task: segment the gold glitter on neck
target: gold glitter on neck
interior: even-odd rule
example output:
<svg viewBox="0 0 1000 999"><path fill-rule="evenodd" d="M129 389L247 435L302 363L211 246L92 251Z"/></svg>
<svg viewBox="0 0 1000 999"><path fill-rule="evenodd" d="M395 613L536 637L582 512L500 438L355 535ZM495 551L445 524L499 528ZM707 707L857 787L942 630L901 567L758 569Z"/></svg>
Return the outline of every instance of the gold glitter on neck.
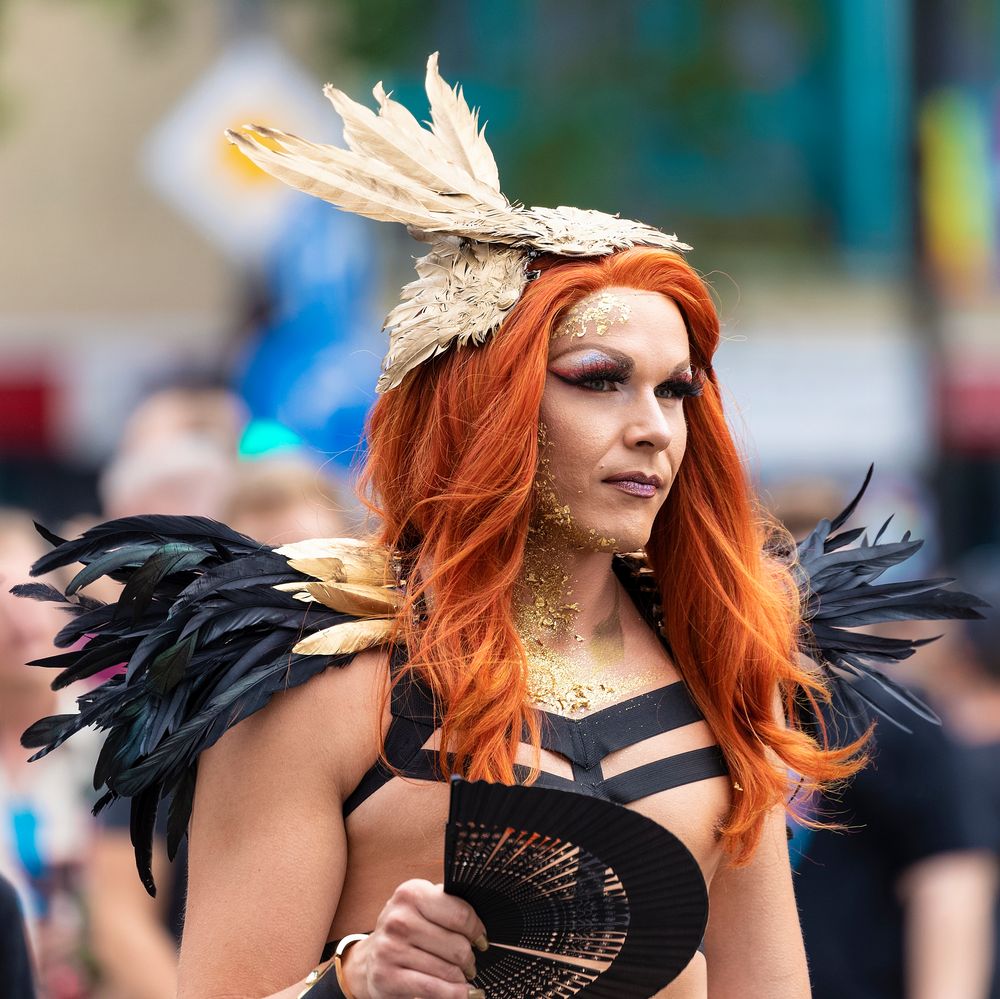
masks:
<svg viewBox="0 0 1000 999"><path fill-rule="evenodd" d="M544 630L567 634L580 606L571 600L572 592L564 565L566 547L576 528L569 507L558 500L548 459L544 454L544 431L539 431L539 464L535 485L535 506L524 555L523 579L530 597L520 606L518 625L522 633Z"/></svg>
<svg viewBox="0 0 1000 999"><path fill-rule="evenodd" d="M553 336L571 336L582 337L588 333L603 335L616 323L626 323L631 315L631 303L608 291L603 291L588 296L573 305L556 327Z"/></svg>
<svg viewBox="0 0 1000 999"><path fill-rule="evenodd" d="M622 666L624 659L624 641L620 617L620 589L616 587L614 603L607 617L597 625L589 642L572 629L580 609L573 596L565 559L568 551L616 551L617 542L592 530L583 531L574 521L569 507L559 501L546 449L548 445L543 426L539 432L539 460L535 483L536 503L525 551L522 578L526 592L515 619L528 662L528 694L533 703L562 714L578 714L619 699L622 695L648 685L649 675L631 675L624 681L609 682L609 671Z"/></svg>

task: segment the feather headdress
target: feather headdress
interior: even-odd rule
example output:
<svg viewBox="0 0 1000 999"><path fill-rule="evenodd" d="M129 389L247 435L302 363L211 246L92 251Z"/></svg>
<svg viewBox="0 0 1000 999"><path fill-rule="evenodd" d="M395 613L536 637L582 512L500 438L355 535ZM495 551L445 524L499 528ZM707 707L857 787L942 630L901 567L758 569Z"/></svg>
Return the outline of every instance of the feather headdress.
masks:
<svg viewBox="0 0 1000 999"><path fill-rule="evenodd" d="M675 237L644 224L599 212L566 207L528 208L509 202L500 189L497 166L474 111L468 107L460 87L451 87L439 76L436 52L429 57L425 82L431 117L428 129L376 84L377 114L328 84L323 91L343 120L346 148L317 144L266 126L250 124L225 136L263 170L287 184L348 211L377 220L403 223L416 238L431 244L430 253L416 261L417 279L404 286L401 303L390 312L384 324L391 342L376 389L380 392L397 386L419 364L454 344L480 344L496 329L519 298L530 278L532 257L540 252L568 256L600 256L641 244L679 251L691 249Z"/></svg>

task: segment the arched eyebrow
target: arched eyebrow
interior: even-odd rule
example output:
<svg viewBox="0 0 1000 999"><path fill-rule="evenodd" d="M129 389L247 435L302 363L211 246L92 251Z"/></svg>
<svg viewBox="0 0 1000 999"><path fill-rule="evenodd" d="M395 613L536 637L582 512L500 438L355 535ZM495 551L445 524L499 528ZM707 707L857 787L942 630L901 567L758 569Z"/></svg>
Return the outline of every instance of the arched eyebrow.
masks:
<svg viewBox="0 0 1000 999"><path fill-rule="evenodd" d="M575 353L601 354L614 361L620 366L623 375L629 376L633 373L635 365L634 359L628 354L612 347L591 345L585 346L581 345L566 351L551 360L556 361ZM665 381L689 371L692 367L690 359L686 358L675 366L667 375Z"/></svg>

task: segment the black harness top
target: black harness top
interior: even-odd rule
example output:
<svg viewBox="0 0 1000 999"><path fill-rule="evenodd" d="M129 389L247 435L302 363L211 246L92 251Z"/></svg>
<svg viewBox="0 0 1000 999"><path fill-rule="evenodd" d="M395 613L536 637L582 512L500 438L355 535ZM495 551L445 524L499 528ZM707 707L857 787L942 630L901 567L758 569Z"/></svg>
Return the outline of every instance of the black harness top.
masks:
<svg viewBox="0 0 1000 999"><path fill-rule="evenodd" d="M594 712L578 720L540 710L541 748L566 758L572 766L572 779L541 771L535 784L591 795L624 805L658 792L730 773L722 752L716 745L675 754L606 778L601 763L611 753L703 719L682 680L666 686ZM385 737L384 753L388 764L381 760L371 767L344 803L344 818L396 775L417 780L442 780L437 750L425 748L440 723L429 691L419 681L408 679L396 683L391 696L391 721ZM398 646L392 656L392 670L402 669L405 653ZM517 764L514 770L519 779L527 778L528 768Z"/></svg>

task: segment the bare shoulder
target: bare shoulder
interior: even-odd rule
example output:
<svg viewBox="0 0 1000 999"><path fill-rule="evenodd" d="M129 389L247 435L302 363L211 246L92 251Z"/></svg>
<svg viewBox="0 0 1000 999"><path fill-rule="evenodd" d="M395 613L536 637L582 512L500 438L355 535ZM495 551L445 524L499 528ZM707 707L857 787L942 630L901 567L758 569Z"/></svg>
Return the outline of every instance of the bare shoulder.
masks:
<svg viewBox="0 0 1000 999"><path fill-rule="evenodd" d="M272 771L279 775L295 774L318 780L341 791L341 798L350 792L378 755L383 722L384 697L388 672L388 652L384 649L371 649L359 653L344 667L331 667L302 684L277 693L264 708L232 727L217 743L203 754L199 769L199 783L206 770L224 770L233 774L250 767L259 781Z"/></svg>

